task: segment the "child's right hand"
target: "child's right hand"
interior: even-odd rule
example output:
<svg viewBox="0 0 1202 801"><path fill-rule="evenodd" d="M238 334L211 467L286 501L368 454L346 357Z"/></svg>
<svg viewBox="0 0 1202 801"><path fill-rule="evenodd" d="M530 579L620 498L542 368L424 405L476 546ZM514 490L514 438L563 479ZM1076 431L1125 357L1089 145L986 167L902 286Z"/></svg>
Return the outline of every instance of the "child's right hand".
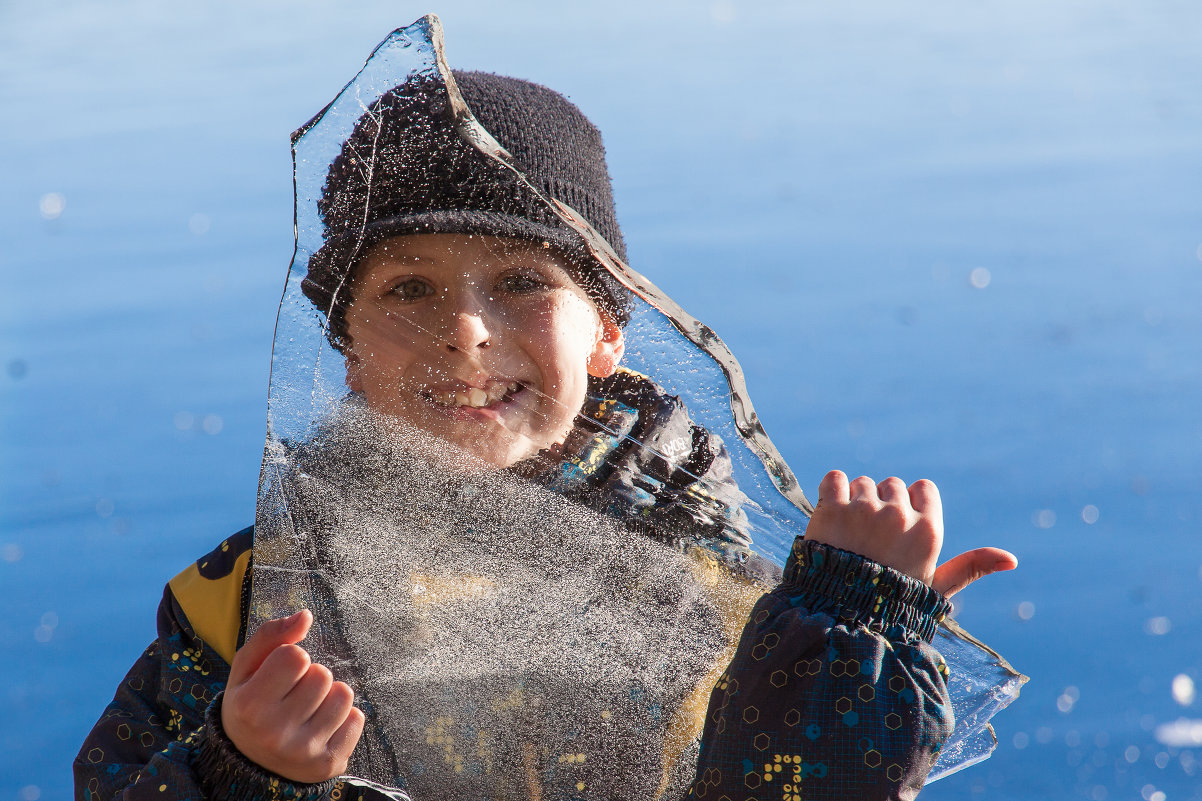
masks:
<svg viewBox="0 0 1202 801"><path fill-rule="evenodd" d="M342 774L364 728L364 714L353 705L353 691L344 682L334 682L329 668L312 662L307 652L297 644L307 635L314 616L306 609L289 617L268 621L236 652L221 707L221 722L227 736L244 756L262 767L295 782L318 783Z"/></svg>

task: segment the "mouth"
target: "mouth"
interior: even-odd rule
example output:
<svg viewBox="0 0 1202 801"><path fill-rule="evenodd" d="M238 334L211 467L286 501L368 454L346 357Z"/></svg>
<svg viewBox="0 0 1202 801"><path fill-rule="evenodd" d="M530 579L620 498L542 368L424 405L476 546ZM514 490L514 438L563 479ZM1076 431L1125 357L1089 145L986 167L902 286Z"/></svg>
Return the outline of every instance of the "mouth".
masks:
<svg viewBox="0 0 1202 801"><path fill-rule="evenodd" d="M477 409L492 408L511 401L527 387L521 382L489 379L483 388L475 387L461 387L453 389L444 389L428 388L421 391L421 396L434 405L447 409L456 409L460 408Z"/></svg>

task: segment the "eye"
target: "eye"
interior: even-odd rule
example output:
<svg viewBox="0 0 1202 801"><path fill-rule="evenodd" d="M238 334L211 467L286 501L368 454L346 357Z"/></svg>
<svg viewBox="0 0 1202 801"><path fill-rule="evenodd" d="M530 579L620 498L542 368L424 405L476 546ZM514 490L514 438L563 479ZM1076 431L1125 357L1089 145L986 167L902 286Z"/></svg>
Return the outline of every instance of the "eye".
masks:
<svg viewBox="0 0 1202 801"><path fill-rule="evenodd" d="M389 290L391 294L406 302L412 302L435 294L434 288L424 279L413 277L402 280Z"/></svg>
<svg viewBox="0 0 1202 801"><path fill-rule="evenodd" d="M518 294L525 294L535 292L550 287L550 283L544 278L536 274L521 272L519 273L510 273L503 276L498 283L499 287L502 291Z"/></svg>

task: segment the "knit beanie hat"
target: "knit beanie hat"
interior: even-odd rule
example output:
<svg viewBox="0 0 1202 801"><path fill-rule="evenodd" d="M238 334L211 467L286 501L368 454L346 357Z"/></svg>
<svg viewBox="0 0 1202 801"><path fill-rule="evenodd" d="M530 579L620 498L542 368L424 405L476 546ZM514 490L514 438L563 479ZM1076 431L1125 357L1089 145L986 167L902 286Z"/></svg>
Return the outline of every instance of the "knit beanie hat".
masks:
<svg viewBox="0 0 1202 801"><path fill-rule="evenodd" d="M546 243L568 259L575 279L592 299L623 325L629 320L630 293L587 253L580 236L506 167L463 140L457 128L444 82L428 78L412 80L386 93L364 113L329 170L318 207L324 226L324 244L310 259L302 290L328 318L330 339L338 347L346 347L344 316L357 263L373 245L390 237L427 233L479 234ZM475 118L512 156L511 163L542 193L569 206L586 219L624 261L625 247L616 217L600 133L572 103L545 86L490 73L454 71L455 81Z"/></svg>

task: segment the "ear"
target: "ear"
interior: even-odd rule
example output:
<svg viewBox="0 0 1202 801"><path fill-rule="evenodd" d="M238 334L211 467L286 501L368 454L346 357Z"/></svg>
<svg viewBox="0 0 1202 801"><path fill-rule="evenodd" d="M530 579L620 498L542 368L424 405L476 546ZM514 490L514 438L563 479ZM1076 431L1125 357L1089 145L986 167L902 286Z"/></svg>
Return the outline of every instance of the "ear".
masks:
<svg viewBox="0 0 1202 801"><path fill-rule="evenodd" d="M362 378L360 373L361 363L360 357L352 350L347 350L345 354L346 384L351 391L359 394L363 394L363 385Z"/></svg>
<svg viewBox="0 0 1202 801"><path fill-rule="evenodd" d="M599 378L604 378L614 374L625 350L624 334L621 328L608 312L601 310L600 315L601 330L593 351L588 358L587 371L589 375Z"/></svg>

